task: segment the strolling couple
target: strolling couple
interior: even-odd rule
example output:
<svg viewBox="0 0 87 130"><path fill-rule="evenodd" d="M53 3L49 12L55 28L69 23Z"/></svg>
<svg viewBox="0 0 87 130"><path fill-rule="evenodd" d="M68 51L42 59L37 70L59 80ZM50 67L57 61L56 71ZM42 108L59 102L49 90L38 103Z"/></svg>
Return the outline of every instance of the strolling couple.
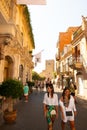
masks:
<svg viewBox="0 0 87 130"><path fill-rule="evenodd" d="M47 88L47 91L44 96L43 103L44 111L44 115L47 120L48 128L48 130L53 130L53 125L56 118L58 119L58 104L60 109L61 115L61 126L62 130L65 130L65 125L68 120L70 122L71 130L76 130L75 125L74 118L76 114L76 110L75 103L73 96L70 95L70 91L68 87L64 89L61 97L58 102L58 96L55 92L54 94L54 89L52 84L49 84Z"/></svg>

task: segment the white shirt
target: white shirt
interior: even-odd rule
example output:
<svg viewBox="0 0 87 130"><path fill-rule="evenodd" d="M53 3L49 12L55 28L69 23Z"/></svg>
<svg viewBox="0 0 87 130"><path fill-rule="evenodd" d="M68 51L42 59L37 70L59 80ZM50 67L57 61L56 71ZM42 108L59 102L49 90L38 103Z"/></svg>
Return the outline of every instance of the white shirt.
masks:
<svg viewBox="0 0 87 130"><path fill-rule="evenodd" d="M52 98L51 96L50 98L50 94L49 96L49 98L47 94L48 93L45 93L43 101L43 103L47 105L51 105L58 106L58 98L57 94L54 93Z"/></svg>
<svg viewBox="0 0 87 130"><path fill-rule="evenodd" d="M71 96L70 97L69 103L68 107L65 107L63 101L62 102L60 98L59 103L59 104L62 108L64 115L64 119L62 119L65 123L66 122L69 120L69 121L73 121L74 119L74 111L76 111L75 102L74 98ZM72 111L72 116L66 116L66 111ZM62 116L60 117L62 118ZM61 112L61 114L62 114L62 113Z"/></svg>
<svg viewBox="0 0 87 130"><path fill-rule="evenodd" d="M64 104L60 99L59 101L59 105L64 109L62 110L66 109L67 111L71 111L70 110L76 111L75 102L73 96L70 96L70 99L68 107L65 108Z"/></svg>

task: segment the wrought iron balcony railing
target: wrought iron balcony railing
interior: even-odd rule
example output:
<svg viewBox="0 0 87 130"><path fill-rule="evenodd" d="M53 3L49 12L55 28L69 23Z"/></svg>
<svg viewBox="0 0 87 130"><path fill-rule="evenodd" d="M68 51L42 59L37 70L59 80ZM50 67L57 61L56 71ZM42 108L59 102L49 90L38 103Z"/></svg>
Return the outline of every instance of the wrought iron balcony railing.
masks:
<svg viewBox="0 0 87 130"><path fill-rule="evenodd" d="M69 66L73 69L82 69L83 61L82 62L82 57L80 56L77 57L73 56L69 58Z"/></svg>

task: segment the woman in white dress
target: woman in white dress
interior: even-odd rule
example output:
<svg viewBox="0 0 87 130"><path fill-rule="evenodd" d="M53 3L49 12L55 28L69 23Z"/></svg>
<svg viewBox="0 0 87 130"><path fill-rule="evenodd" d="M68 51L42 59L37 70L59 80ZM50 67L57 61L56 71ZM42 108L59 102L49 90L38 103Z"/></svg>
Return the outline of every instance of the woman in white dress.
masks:
<svg viewBox="0 0 87 130"><path fill-rule="evenodd" d="M56 117L57 119L58 117L58 97L56 93L54 93L54 89L52 84L49 84L47 88L47 92L45 93L43 101L44 107L44 115L47 120L48 128L48 130L53 130L53 125Z"/></svg>
<svg viewBox="0 0 87 130"><path fill-rule="evenodd" d="M62 118L61 124L62 130L65 130L65 124L68 120L70 123L71 130L76 130L75 125L74 116L75 118L77 111L76 113L76 108L74 99L72 95L70 95L70 89L67 87L66 87L63 92L61 99L60 97L59 103L61 114L61 120Z"/></svg>

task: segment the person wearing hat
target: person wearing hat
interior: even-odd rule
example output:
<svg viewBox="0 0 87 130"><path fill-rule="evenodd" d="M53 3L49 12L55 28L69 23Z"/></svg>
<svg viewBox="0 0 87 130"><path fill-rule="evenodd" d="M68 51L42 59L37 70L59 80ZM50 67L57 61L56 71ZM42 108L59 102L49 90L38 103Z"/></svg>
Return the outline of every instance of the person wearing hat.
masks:
<svg viewBox="0 0 87 130"><path fill-rule="evenodd" d="M47 120L48 128L48 130L53 130L53 125L56 118L58 118L58 95L55 93L54 92L53 84L49 84L47 88L47 91L44 96L43 103L44 115Z"/></svg>

